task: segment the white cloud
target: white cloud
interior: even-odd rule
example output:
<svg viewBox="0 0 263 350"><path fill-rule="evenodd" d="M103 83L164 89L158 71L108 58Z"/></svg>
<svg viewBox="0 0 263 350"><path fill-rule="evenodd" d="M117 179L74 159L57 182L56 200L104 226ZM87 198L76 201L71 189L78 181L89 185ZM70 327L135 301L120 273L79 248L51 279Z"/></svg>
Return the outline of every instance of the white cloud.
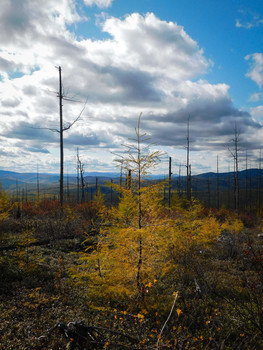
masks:
<svg viewBox="0 0 263 350"><path fill-rule="evenodd" d="M94 6L94 5L99 7L100 8L106 8L110 6L111 6L111 5L114 0L84 0L84 3L88 6Z"/></svg>
<svg viewBox="0 0 263 350"><path fill-rule="evenodd" d="M250 59L250 68L246 76L250 78L261 88L261 87L263 83L263 54L261 53L253 53L255 54L245 56L245 59L249 61Z"/></svg>
<svg viewBox="0 0 263 350"><path fill-rule="evenodd" d="M53 0L46 0L32 1L26 0L22 1L18 0L5 0L1 3L0 22L0 43L6 47L13 48L16 46L19 48L28 48L34 46L39 40L44 38L48 35L53 35L58 36L65 35L65 31L66 25L74 23L82 19L77 12L73 0L63 0L59 1Z"/></svg>
<svg viewBox="0 0 263 350"><path fill-rule="evenodd" d="M67 26L85 19L79 15L76 9L74 0L63 0L59 1L53 0L41 0L37 1L23 0L5 0L1 2L0 21L0 79L7 80L9 74L31 74L34 70L43 68L49 63L54 65L58 64L53 56L54 50L54 46L62 42L65 47L70 41L74 40L74 34L67 29Z"/></svg>
<svg viewBox="0 0 263 350"><path fill-rule="evenodd" d="M249 101L253 102L257 102L262 98L262 94L260 93L255 93L251 95L249 99Z"/></svg>
<svg viewBox="0 0 263 350"><path fill-rule="evenodd" d="M256 27L258 27L263 24L263 19L255 19L251 22L242 22L238 19L236 19L236 23L235 24L237 28L241 28L250 29Z"/></svg>
<svg viewBox="0 0 263 350"><path fill-rule="evenodd" d="M58 134L45 130L31 128L38 126L49 128L58 128L58 73L55 67L61 64L64 93L77 101L88 101L81 120L65 133L65 155L67 159L75 158L75 147L85 150L95 161L90 163L105 168L105 163L112 167L109 149L117 150L133 133L139 113L143 112L142 123L143 129L151 134L153 141L164 147L176 147L184 149L185 141L186 121L190 113L191 119L191 137L199 149L219 149L232 134L235 122L251 136L254 130L262 127L247 113L234 108L228 92L229 86L225 84L212 84L200 78L211 67L211 63L197 43L176 23L161 20L151 13L143 16L137 13L129 15L122 19L105 16L101 29L109 35L108 39L101 40L79 39L74 35L74 26L67 26L83 19L79 14L75 1L71 0L56 1L52 0L30 1L6 0L0 14L0 73L3 77L0 81L0 132L3 162L6 167L14 167L15 160L18 168L41 161L44 169L54 170L59 161L57 144L59 140ZM64 101L64 122L73 121L79 113L83 103L71 103ZM19 11L13 12L14 6L18 6ZM23 149L23 160L19 153ZM5 37L9 30L9 40ZM8 158L8 148L12 157ZM102 2L105 6L111 2ZM102 156L102 160L96 162Z"/></svg>
<svg viewBox="0 0 263 350"><path fill-rule="evenodd" d="M261 104L260 106L254 107L250 109L250 112L253 117L258 118L263 118L263 107Z"/></svg>
<svg viewBox="0 0 263 350"><path fill-rule="evenodd" d="M236 23L235 24L237 28L242 28L249 29L261 26L263 23L263 18L253 11L249 10L245 11L246 10L239 10L239 11L241 18L236 19Z"/></svg>
<svg viewBox="0 0 263 350"><path fill-rule="evenodd" d="M199 48L197 43L191 38L187 34L182 27L173 22L168 22L158 19L153 13L149 13L144 17L136 13L128 16L123 20L116 18L109 18L104 22L103 30L112 35L114 41L112 42L111 49L115 50L118 49L118 56L115 54L111 63L115 66L120 66L128 68L135 68L149 73L159 74L177 79L183 79L192 78L197 75L205 73L209 66L209 62L205 58L203 54L203 50Z"/></svg>

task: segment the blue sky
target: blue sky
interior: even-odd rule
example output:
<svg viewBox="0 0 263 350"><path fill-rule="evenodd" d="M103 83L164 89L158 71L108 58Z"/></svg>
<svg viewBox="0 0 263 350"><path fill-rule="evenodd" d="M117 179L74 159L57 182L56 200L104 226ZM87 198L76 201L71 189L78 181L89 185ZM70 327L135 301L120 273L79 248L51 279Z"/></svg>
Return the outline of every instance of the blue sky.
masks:
<svg viewBox="0 0 263 350"><path fill-rule="evenodd" d="M248 63L245 59L246 55L258 52L263 45L263 3L260 1L238 1L218 0L214 1L208 0L202 0L198 1L194 0L168 0L164 1L160 0L129 1L115 0L110 7L105 11L108 15L121 18L132 12L137 12L144 15L148 12L154 12L160 19L176 22L184 27L185 31L195 40L204 51L206 57L212 60L214 64L213 68L209 70L205 77L210 83L218 83L223 82L230 85L230 93L237 106L249 108L255 104L249 102L249 97L258 91L256 84L245 76L248 69ZM85 9L85 13L91 20L78 24L75 33L80 36L87 36L96 39L106 38L110 36L101 32L100 28L96 26L97 16L101 16L101 9L95 6L94 7Z"/></svg>
<svg viewBox="0 0 263 350"><path fill-rule="evenodd" d="M241 169L244 165L244 153L248 151L251 166L257 166L259 151L262 147L263 101L263 5L261 1L193 0L69 0L48 0L35 2L28 0L4 0L0 14L0 139L1 169L20 171L35 171L38 163L41 172L59 172L58 134L46 130L58 126L58 103L55 92L58 88L58 73L55 66L62 66L64 94L78 102L64 102L64 123L73 121L82 109L85 99L87 103L80 121L65 133L65 162L69 172L75 172L76 152L78 147L86 171L115 171L113 152L122 151L122 146L133 134L138 116L142 111L142 127L151 137L157 148L167 153L165 160L157 171L166 172L168 156L173 158L174 174L180 163L185 164L186 122L190 114L192 173L216 171L216 157L219 156L221 171L227 171L232 164L230 153L235 125L239 129Z"/></svg>

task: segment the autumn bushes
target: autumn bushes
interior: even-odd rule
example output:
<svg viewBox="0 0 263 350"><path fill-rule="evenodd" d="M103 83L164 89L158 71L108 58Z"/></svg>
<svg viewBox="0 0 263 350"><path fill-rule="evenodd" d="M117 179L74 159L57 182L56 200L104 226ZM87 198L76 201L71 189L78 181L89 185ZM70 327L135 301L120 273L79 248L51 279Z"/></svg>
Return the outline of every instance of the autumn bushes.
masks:
<svg viewBox="0 0 263 350"><path fill-rule="evenodd" d="M80 257L79 265L71 268L72 285L80 289L90 308L99 312L119 313L115 321L124 332L129 323L124 325L122 313L141 315L142 336L141 347L152 346L156 342L173 304L174 293L179 292L175 308L160 339L159 344L161 348L205 349L218 349L223 346L227 349L244 348L253 349L261 346L261 309L262 297L260 290L262 283L259 267L262 262L261 254L245 249L250 239L256 235L250 231L244 229L243 224L235 214L228 212L214 214L206 210L198 203L194 202L187 208L179 201L169 210L162 205L161 197L162 191L160 185L150 189L142 189L140 197L141 205L140 227L138 227L138 197L135 191L119 188L120 198L118 206L111 209L101 207L97 235L93 236L93 243ZM246 262L249 256L250 264Z"/></svg>
<svg viewBox="0 0 263 350"><path fill-rule="evenodd" d="M43 349L37 341L39 334L59 321L67 322L84 317L94 324L137 337L137 349L257 349L262 347L263 323L263 259L262 244L258 239L255 244L256 228L245 230L241 217L224 209L210 210L193 200L189 202L175 193L168 206L164 199L165 183L145 183L143 178L149 168L157 163L160 155L158 151L151 153L145 143L144 134L140 134L140 118L134 144L127 146L127 154L120 157L121 165L130 174L125 187L113 184L108 185L119 195L117 205L106 206L103 197L98 188L95 198L87 203L65 203L63 207L63 217L59 201L47 199L36 202L12 203L4 192L0 192L0 222L1 248L4 253L0 261L0 271L3 276L4 286L1 291L4 299L11 302L13 313L3 306L4 333L11 327L17 327L12 318L17 317L19 334L23 334L23 324L34 318L38 321L36 330L29 335L27 326L24 344L13 339L14 348L5 336L5 348ZM110 336L97 348L120 349ZM63 340L53 339L52 349L63 349ZM252 220L247 216L244 221L251 226ZM69 348L74 346L74 340L70 340ZM12 294L9 300L8 292L12 287Z"/></svg>
<svg viewBox="0 0 263 350"><path fill-rule="evenodd" d="M63 221L59 217L59 207L57 201L22 205L20 219L14 218L15 208L6 204L9 212L1 222L1 245L15 244L15 250L5 251L1 263L1 271L6 288L2 290L2 299L7 300L7 291L12 288L12 296L8 297L14 311L2 310L5 321L4 330L17 326L12 317L17 317L18 332L22 337L24 324L34 326L30 319L35 319L36 326L30 336L24 335L27 348L34 349L41 348L36 339L47 329L51 327L58 321L68 322L83 318L94 324L139 337L137 346L146 349L158 345L160 349L218 349L224 345L226 349L244 348L251 349L261 347L262 323L262 260L262 245L255 229L244 229L243 224L236 215L225 210L211 212L195 201L188 205L176 195L169 209L163 202L163 183L141 187L139 197L136 183L129 189L114 185L114 189L119 192L119 201L116 206L108 207L104 205L103 196L98 192L93 202L71 205L65 204ZM51 349L63 349L63 339L53 337ZM33 246L45 237L50 239L48 245ZM107 347L115 350L109 337ZM176 292L179 296L171 313ZM170 317L161 335L161 330L171 312ZM12 338L14 344L23 344ZM6 343L12 349L5 334ZM30 330L26 325L26 333ZM75 238L70 240L72 233ZM3 267L9 264L9 269Z"/></svg>
<svg viewBox="0 0 263 350"><path fill-rule="evenodd" d="M119 203L115 206L107 207L99 191L92 202L64 206L64 219L59 218L59 203L48 200L42 203L23 203L20 219L15 218L16 206L4 201L2 212L7 212L1 223L1 246L6 245L11 240L16 249L4 252L0 267L5 287L2 291L2 298L9 301L13 311L3 308L5 322L2 326L6 333L9 327L17 328L21 338L24 324L34 325L29 319L35 319L37 325L30 335L25 335L24 347L30 349L40 349L37 338L47 329L52 327L58 321L70 322L84 317L94 324L139 337L137 348L146 349L158 345L158 349L221 349L223 345L227 349L256 349L262 347L263 318L262 271L263 261L262 244L257 236L257 231L246 229L238 216L225 210L209 211L197 202L187 203L178 196L173 197L170 209L163 203L163 183L138 188L136 180L130 188L112 185L119 194ZM53 338L52 349L63 349L63 339ZM109 349L117 349L110 337L104 341ZM44 238L50 238L47 246L34 245ZM12 343L22 347L22 343L12 339ZM5 334L5 345L12 349ZM173 309L174 295L178 295ZM12 296L6 296L12 287ZM26 333L31 330L26 326ZM11 320L16 316L17 322Z"/></svg>
<svg viewBox="0 0 263 350"><path fill-rule="evenodd" d="M236 218L229 218L223 222L218 221L210 212L204 215L202 205L193 202L189 209L185 209L177 203L177 209L168 210L162 204L162 196L161 185L155 185L150 188L142 188L140 196L140 215L138 220L138 195L131 190L120 188L120 200L118 206L111 209L104 208L107 214L102 211L98 233L92 247L88 247L87 252L81 255L79 268L72 268L72 276L78 284L82 282L86 285L87 297L95 307L121 305L126 308L149 311L160 309L167 311L170 306L169 301L174 291L178 290L178 271L186 264L192 263L189 259L212 247L217 241L222 231L227 230L233 234L237 234L242 228L242 223ZM195 276L193 272L193 281Z"/></svg>

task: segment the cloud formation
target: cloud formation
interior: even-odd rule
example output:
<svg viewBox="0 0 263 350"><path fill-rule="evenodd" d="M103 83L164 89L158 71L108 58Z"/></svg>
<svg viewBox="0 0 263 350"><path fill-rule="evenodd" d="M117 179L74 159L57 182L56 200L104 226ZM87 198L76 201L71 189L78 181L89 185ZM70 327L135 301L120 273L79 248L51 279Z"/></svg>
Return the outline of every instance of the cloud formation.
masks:
<svg viewBox="0 0 263 350"><path fill-rule="evenodd" d="M174 22L167 22L150 13L143 16L137 13L129 14L125 18L105 17L100 29L107 34L107 39L78 38L74 32L74 24L87 20L74 0L48 0L35 2L28 0L5 0L0 15L0 95L0 115L2 119L0 126L0 133L3 157L10 149L11 159L6 156L6 167L13 167L17 155L17 167L23 167L23 162L18 157L22 147L26 165L39 154L44 169L55 169L58 162L57 155L58 134L47 129L58 128L58 73L55 67L62 66L63 90L65 97L78 102L64 101L63 106L65 124L73 121L80 112L86 99L87 104L80 121L65 133L66 159L73 160L77 146L95 156L93 161L88 161L99 169L106 164L112 169L111 158L105 149L117 151L133 134L140 112L142 112L142 128L151 135L152 141L167 149L185 149L186 121L190 115L192 147L200 152L211 151L220 152L232 133L237 122L245 140L255 134L255 145L251 140L249 145L252 149L258 146L258 131L262 125L248 113L235 108L229 93L229 86L225 84L212 84L204 79L206 73L214 64L206 57L196 41L187 34L183 27ZM262 82L262 54L255 54L246 58L253 61L248 76L261 86ZM83 5L105 7L110 6L112 1L92 1L84 0Z"/></svg>
<svg viewBox="0 0 263 350"><path fill-rule="evenodd" d="M237 28L242 28L249 29L263 25L263 18L256 13L254 13L251 11L239 10L240 15L241 17L237 19L235 24Z"/></svg>
<svg viewBox="0 0 263 350"><path fill-rule="evenodd" d="M144 72L165 77L171 77L177 80L192 78L201 74L205 73L209 65L203 54L203 50L199 48L197 43L187 35L183 28L175 23L163 21L157 18L153 13L148 13L145 17L135 13L128 16L123 20L115 18L110 18L106 20L103 26L103 30L110 34L113 37L114 43L110 48L118 48L119 53L118 57L112 56L115 60L109 63L120 68L120 66L132 69L139 69Z"/></svg>
<svg viewBox="0 0 263 350"><path fill-rule="evenodd" d="M99 7L100 8L106 8L110 6L111 6L111 5L113 1L114 0L84 0L84 3L88 6L94 6L94 5Z"/></svg>
<svg viewBox="0 0 263 350"><path fill-rule="evenodd" d="M245 56L245 59L249 61L250 63L250 68L246 76L250 78L261 88L263 83L263 53L256 53L249 55Z"/></svg>
<svg viewBox="0 0 263 350"><path fill-rule="evenodd" d="M254 107L250 109L250 112L253 117L259 119L259 118L263 118L263 107L261 104L260 106Z"/></svg>

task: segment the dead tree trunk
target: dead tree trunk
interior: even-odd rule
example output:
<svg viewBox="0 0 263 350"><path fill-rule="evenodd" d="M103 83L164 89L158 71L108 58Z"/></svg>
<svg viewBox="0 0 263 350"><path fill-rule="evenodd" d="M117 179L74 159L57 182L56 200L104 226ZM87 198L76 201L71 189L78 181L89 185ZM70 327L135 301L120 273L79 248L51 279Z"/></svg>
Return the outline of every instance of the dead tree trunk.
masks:
<svg viewBox="0 0 263 350"><path fill-rule="evenodd" d="M232 140L234 144L233 150L229 149L234 161L234 211L235 209L236 213L239 213L239 200L240 196L239 191L239 158L238 151L239 151L238 147L239 139L239 135L237 130L237 126L235 125L234 135L234 139Z"/></svg>
<svg viewBox="0 0 263 350"><path fill-rule="evenodd" d="M219 195L220 197L219 186L219 168L218 155L217 157L217 170L216 185L216 190L217 196L216 194L217 202L217 208L219 211L220 205L220 199Z"/></svg>
<svg viewBox="0 0 263 350"><path fill-rule="evenodd" d="M258 212L260 215L261 207L261 184L262 180L261 171L261 151L260 149L259 160L259 167L258 184Z"/></svg>
<svg viewBox="0 0 263 350"><path fill-rule="evenodd" d="M85 201L85 189L84 172L84 165L81 161L81 160L79 156L78 149L77 151L77 156L78 168L78 172L80 176L81 192L81 203L84 203Z"/></svg>
<svg viewBox="0 0 263 350"><path fill-rule="evenodd" d="M170 210L171 207L171 175L172 177L171 164L172 159L173 158L169 157L169 171L168 186L168 206Z"/></svg>
<svg viewBox="0 0 263 350"><path fill-rule="evenodd" d="M191 200L191 173L190 156L190 145L189 128L190 118L189 116L187 123L187 162L186 166L187 170L187 177L186 181L187 181L186 187L186 191L187 199L189 202L190 204Z"/></svg>
<svg viewBox="0 0 263 350"><path fill-rule="evenodd" d="M63 175L64 161L64 157L63 138L63 130L64 132L63 125L63 115L62 106L63 106L62 102L63 98L62 89L62 77L61 68L59 65L59 95L58 93L59 101L59 105L60 123L60 127L59 131L60 137L60 207L61 215L63 215L63 191L64 193L63 184Z"/></svg>

